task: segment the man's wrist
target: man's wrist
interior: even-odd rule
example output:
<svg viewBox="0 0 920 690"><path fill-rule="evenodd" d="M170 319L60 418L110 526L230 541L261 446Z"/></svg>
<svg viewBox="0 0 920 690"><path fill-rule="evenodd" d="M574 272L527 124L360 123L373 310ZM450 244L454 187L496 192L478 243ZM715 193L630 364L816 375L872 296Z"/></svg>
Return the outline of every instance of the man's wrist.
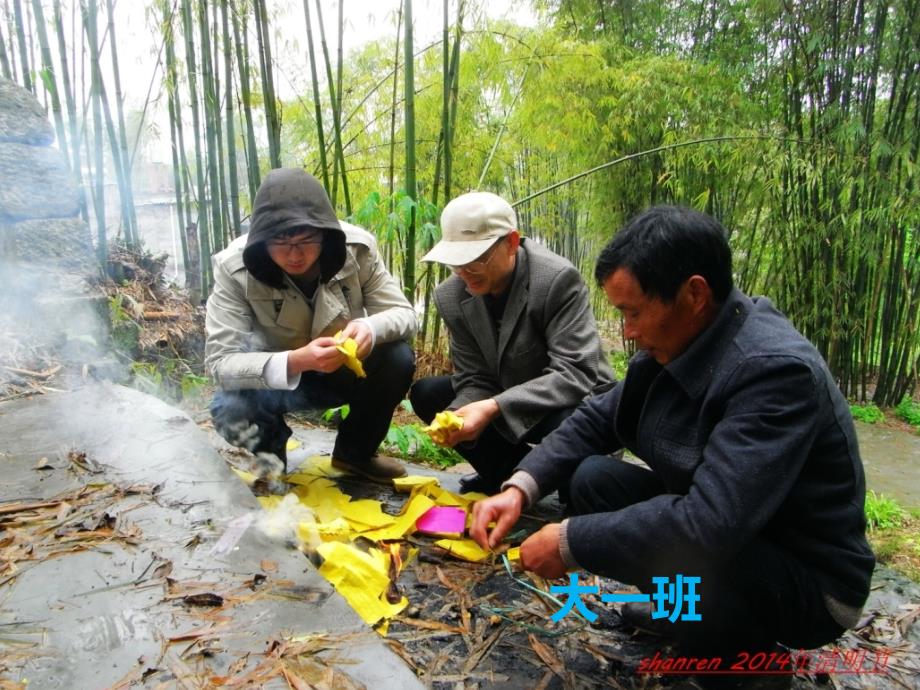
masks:
<svg viewBox="0 0 920 690"><path fill-rule="evenodd" d="M579 569L579 565L572 554L569 539L568 529L569 525L569 519L567 518L560 524L559 541L559 553L562 561L568 571Z"/></svg>
<svg viewBox="0 0 920 690"><path fill-rule="evenodd" d="M306 355L302 347L289 352L287 360L287 372L289 377L294 377L308 370Z"/></svg>
<svg viewBox="0 0 920 690"><path fill-rule="evenodd" d="M518 470L500 486L503 491L512 487L518 489L523 496L523 500L522 507L525 508L539 500L540 496L539 488L534 478L528 473L522 470Z"/></svg>

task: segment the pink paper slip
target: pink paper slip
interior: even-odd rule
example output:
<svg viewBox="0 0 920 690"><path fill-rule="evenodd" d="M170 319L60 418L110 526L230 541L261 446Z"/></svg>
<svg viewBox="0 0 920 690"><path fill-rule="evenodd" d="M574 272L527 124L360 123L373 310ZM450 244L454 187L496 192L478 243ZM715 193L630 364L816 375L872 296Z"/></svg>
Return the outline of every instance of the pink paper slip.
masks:
<svg viewBox="0 0 920 690"><path fill-rule="evenodd" d="M429 534L450 535L462 535L465 529L466 517L466 511L461 508L449 506L433 506L416 521L416 527L418 531Z"/></svg>

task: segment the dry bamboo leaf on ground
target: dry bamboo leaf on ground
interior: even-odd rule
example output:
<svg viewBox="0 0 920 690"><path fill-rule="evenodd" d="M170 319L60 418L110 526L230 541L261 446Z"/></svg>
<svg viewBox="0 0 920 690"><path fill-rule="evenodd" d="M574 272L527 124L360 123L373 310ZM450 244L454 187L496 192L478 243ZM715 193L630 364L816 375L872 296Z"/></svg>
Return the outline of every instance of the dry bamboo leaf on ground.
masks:
<svg viewBox="0 0 920 690"><path fill-rule="evenodd" d="M548 686L551 681L556 674L552 670L548 670L543 676L540 681L537 685L534 690L545 690Z"/></svg>
<svg viewBox="0 0 920 690"><path fill-rule="evenodd" d="M112 484L97 484L78 487L47 500L18 502L0 507L0 527L9 532L14 540L0 547L0 574L15 571L15 563L23 561L39 561L94 548L106 543L117 542L133 546L140 542L141 533L137 526L116 520L114 513L125 496L125 491Z"/></svg>
<svg viewBox="0 0 920 690"><path fill-rule="evenodd" d="M484 671L482 672L472 672L465 674L458 674L440 675L432 678L432 682L445 683L452 683L465 684L461 687L467 687L466 684L470 681L484 681L492 683L506 683L510 678L506 675L498 672L490 671Z"/></svg>
<svg viewBox="0 0 920 690"><path fill-rule="evenodd" d="M561 678L565 677L565 668L564 664L550 647L539 640L532 634L528 634L528 639L532 648L537 655L551 671Z"/></svg>
<svg viewBox="0 0 920 690"><path fill-rule="evenodd" d="M79 473L100 474L103 470L96 462L89 458L85 452L70 451L67 456L71 469L79 470L78 475Z"/></svg>
<svg viewBox="0 0 920 690"><path fill-rule="evenodd" d="M489 655L503 633L503 629L499 629L488 637L481 641L471 650L470 655L463 667L462 673L466 674L471 672Z"/></svg>
<svg viewBox="0 0 920 690"><path fill-rule="evenodd" d="M224 605L224 598L212 592L199 593L201 594L190 595L182 598L182 601L189 606L208 607L219 607Z"/></svg>
<svg viewBox="0 0 920 690"><path fill-rule="evenodd" d="M424 671L413 659L402 643L397 640L390 638L384 641L390 649L408 664L416 675L420 676Z"/></svg>
<svg viewBox="0 0 920 690"><path fill-rule="evenodd" d="M906 636L910 628L920 616L920 604L913 604L911 605L902 605L901 610L905 612L895 618L895 623L902 636Z"/></svg>
<svg viewBox="0 0 920 690"><path fill-rule="evenodd" d="M208 625L169 637L167 641L171 644L185 641L189 641L199 639L203 639L216 638L225 633L228 626L225 624L219 624L209 623Z"/></svg>
<svg viewBox="0 0 920 690"><path fill-rule="evenodd" d="M454 634L462 634L468 631L463 628L443 623L439 621L426 620L422 619L402 618L397 618L397 622L418 628L441 631Z"/></svg>

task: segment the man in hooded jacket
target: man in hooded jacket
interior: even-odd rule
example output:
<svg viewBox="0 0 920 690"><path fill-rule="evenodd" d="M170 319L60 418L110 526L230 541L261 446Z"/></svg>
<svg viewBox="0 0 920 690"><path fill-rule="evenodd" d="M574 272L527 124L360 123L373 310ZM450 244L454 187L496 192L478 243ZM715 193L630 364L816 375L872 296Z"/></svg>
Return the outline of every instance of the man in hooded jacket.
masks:
<svg viewBox="0 0 920 690"><path fill-rule="evenodd" d="M254 199L250 232L234 240L227 248L213 257L214 289L207 303L205 363L220 387L210 407L216 428L225 439L258 455L272 454L286 464L286 444L292 433L282 414L301 409L322 409L349 403L350 410L339 426L332 456L333 467L383 481L406 474L400 462L375 453L388 430L395 406L404 398L414 372L414 354L407 341L417 329L414 311L380 257L374 237L361 228L338 220L323 188L315 178L300 169L273 169L265 178ZM361 378L344 366L346 356L337 349L342 336L353 338L367 377Z"/></svg>

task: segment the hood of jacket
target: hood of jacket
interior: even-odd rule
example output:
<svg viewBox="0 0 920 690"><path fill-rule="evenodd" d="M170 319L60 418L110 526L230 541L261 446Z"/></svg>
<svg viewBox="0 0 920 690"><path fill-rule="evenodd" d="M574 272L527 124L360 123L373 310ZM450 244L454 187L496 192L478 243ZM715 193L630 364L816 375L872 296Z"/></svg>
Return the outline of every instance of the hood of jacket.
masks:
<svg viewBox="0 0 920 690"><path fill-rule="evenodd" d="M320 269L320 281L327 282L344 266L346 249L345 235L324 189L317 179L300 169L281 168L272 170L266 175L255 196L249 233L243 255L243 261L246 268L256 279L280 289L285 286L283 270L271 259L265 241L297 228L323 231L322 249L319 257Z"/></svg>

